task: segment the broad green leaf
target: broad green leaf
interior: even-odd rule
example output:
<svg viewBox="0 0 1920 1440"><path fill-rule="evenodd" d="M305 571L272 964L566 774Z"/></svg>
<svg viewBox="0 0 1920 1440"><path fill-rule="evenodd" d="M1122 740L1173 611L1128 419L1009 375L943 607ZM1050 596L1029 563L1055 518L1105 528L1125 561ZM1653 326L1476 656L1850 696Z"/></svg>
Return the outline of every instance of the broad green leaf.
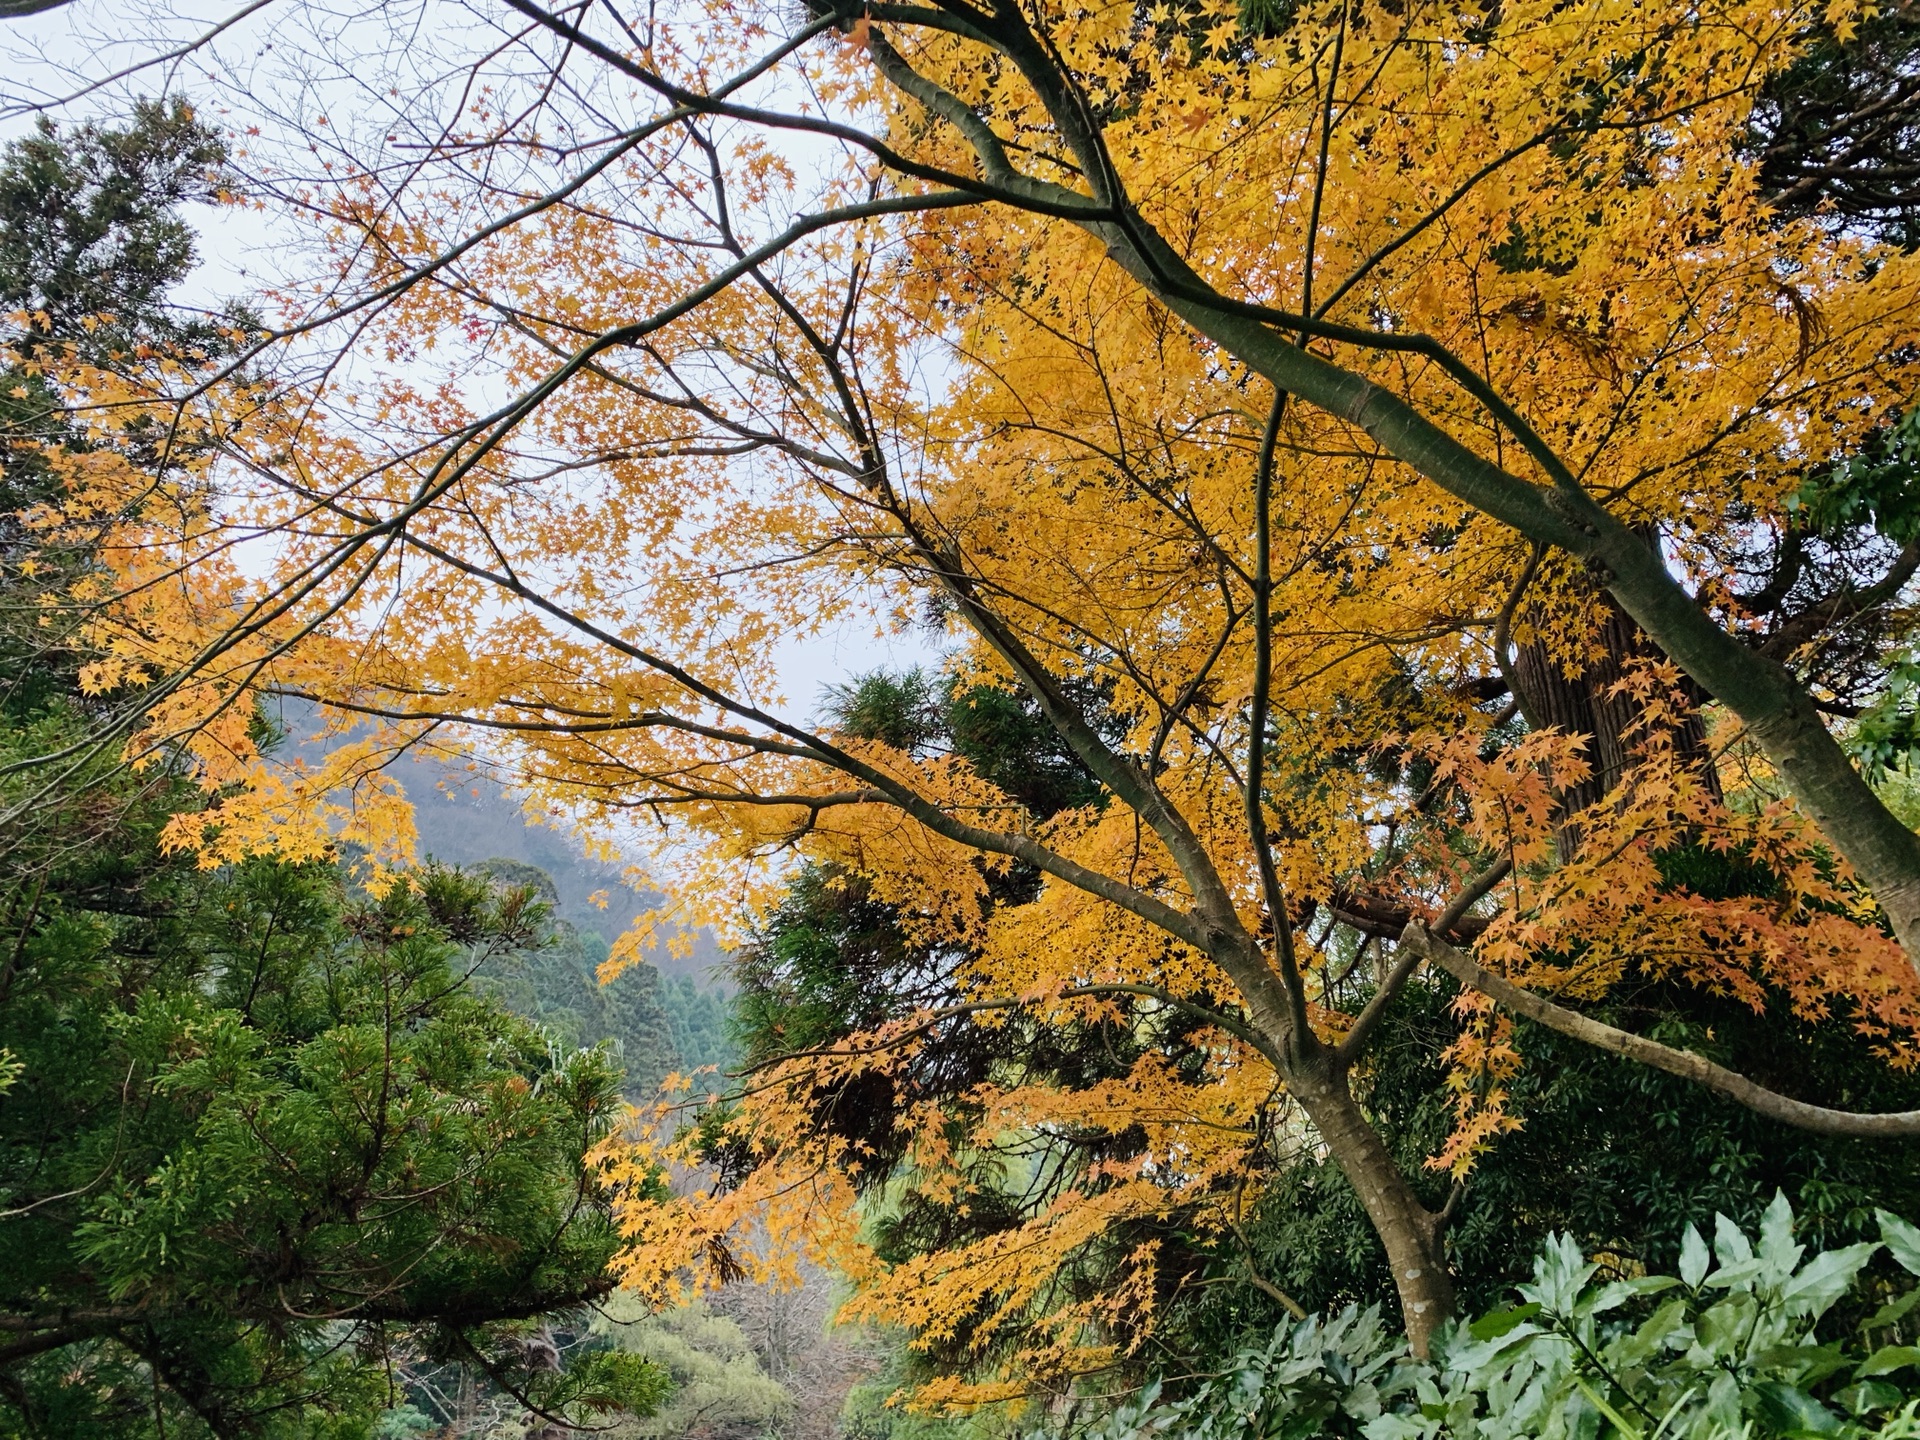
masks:
<svg viewBox="0 0 1920 1440"><path fill-rule="evenodd" d="M1679 1260L1679 1277L1690 1289L1698 1289L1710 1266L1711 1260L1707 1245L1694 1225L1689 1223L1684 1231Z"/></svg>
<svg viewBox="0 0 1920 1440"><path fill-rule="evenodd" d="M1672 1276L1660 1275L1649 1275L1618 1282L1631 1296L1637 1297L1664 1293L1678 1286L1681 1282Z"/></svg>
<svg viewBox="0 0 1920 1440"><path fill-rule="evenodd" d="M1485 1342L1502 1337L1524 1322L1540 1312L1540 1304L1530 1302L1491 1312L1475 1321L1469 1327L1469 1332L1475 1340Z"/></svg>
<svg viewBox="0 0 1920 1440"><path fill-rule="evenodd" d="M1588 1292L1575 1307L1575 1314L1584 1317L1605 1314L1617 1308L1634 1294L1629 1282L1611 1282L1597 1290Z"/></svg>
<svg viewBox="0 0 1920 1440"><path fill-rule="evenodd" d="M1699 1346L1707 1354L1717 1359L1728 1360L1740 1352L1753 1329L1757 1307L1750 1295L1736 1295L1711 1307L1696 1318L1694 1328Z"/></svg>
<svg viewBox="0 0 1920 1440"><path fill-rule="evenodd" d="M1730 1290L1751 1290L1754 1282L1764 1275L1767 1268L1766 1263L1755 1256L1735 1263L1722 1262L1708 1277L1705 1283L1705 1288L1721 1288Z"/></svg>
<svg viewBox="0 0 1920 1440"><path fill-rule="evenodd" d="M1821 1253L1787 1283L1780 1298L1789 1312L1817 1319L1851 1288L1859 1272L1880 1248L1878 1243L1868 1242Z"/></svg>
<svg viewBox="0 0 1920 1440"><path fill-rule="evenodd" d="M1855 1370L1856 1379L1884 1375L1920 1363L1920 1347L1908 1345L1886 1346L1878 1350Z"/></svg>
<svg viewBox="0 0 1920 1440"><path fill-rule="evenodd" d="M1894 1324L1920 1304L1920 1288L1916 1288L1884 1305L1864 1323L1862 1329L1871 1330Z"/></svg>
<svg viewBox="0 0 1920 1440"><path fill-rule="evenodd" d="M1769 1348L1756 1357L1753 1363L1756 1371L1773 1373L1780 1378L1789 1378L1803 1387L1814 1386L1849 1365L1850 1359L1839 1345L1809 1343L1780 1345Z"/></svg>
<svg viewBox="0 0 1920 1440"><path fill-rule="evenodd" d="M1652 1356L1687 1326L1688 1301L1677 1296L1660 1307L1631 1334L1615 1341L1608 1351L1609 1363L1638 1364Z"/></svg>
<svg viewBox="0 0 1920 1440"><path fill-rule="evenodd" d="M1882 1238L1894 1259L1911 1274L1920 1275L1920 1228L1882 1209L1878 1209L1875 1214L1881 1226Z"/></svg>
<svg viewBox="0 0 1920 1440"><path fill-rule="evenodd" d="M1577 1243L1567 1234L1555 1234L1548 1237L1535 1261L1532 1283L1519 1287L1522 1295L1556 1315L1570 1313L1582 1290L1599 1267L1586 1261Z"/></svg>
<svg viewBox="0 0 1920 1440"><path fill-rule="evenodd" d="M1865 1380L1846 1387L1832 1396L1833 1401L1855 1416L1860 1416L1875 1410L1889 1408L1900 1403L1903 1397L1899 1388L1882 1380Z"/></svg>
<svg viewBox="0 0 1920 1440"><path fill-rule="evenodd" d="M1730 1218L1723 1214L1716 1214L1714 1248L1720 1267L1747 1266L1754 1260L1754 1251L1748 1238Z"/></svg>
<svg viewBox="0 0 1920 1440"><path fill-rule="evenodd" d="M1750 1402L1754 1414L1766 1426L1789 1437L1823 1437L1840 1435L1845 1426L1841 1417L1800 1388L1779 1382L1763 1382L1752 1387Z"/></svg>
<svg viewBox="0 0 1920 1440"><path fill-rule="evenodd" d="M1765 1263L1772 1276L1783 1277L1792 1273L1804 1252L1804 1247L1795 1244L1792 1237L1793 1219L1791 1207L1783 1191L1777 1191L1761 1217L1757 1255Z"/></svg>

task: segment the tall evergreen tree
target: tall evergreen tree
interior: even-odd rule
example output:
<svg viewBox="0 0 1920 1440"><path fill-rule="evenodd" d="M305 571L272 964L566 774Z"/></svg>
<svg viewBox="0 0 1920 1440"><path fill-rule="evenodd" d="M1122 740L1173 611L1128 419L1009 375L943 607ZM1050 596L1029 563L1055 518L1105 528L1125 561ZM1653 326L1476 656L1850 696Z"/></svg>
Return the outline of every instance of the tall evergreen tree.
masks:
<svg viewBox="0 0 1920 1440"><path fill-rule="evenodd" d="M587 1345L562 1366L546 1332L610 1289L618 1237L589 1155L618 1114L618 1073L605 1051L562 1048L468 984L473 971L541 939L547 913L531 891L428 867L376 898L358 890L338 866L260 860L212 873L160 850L160 828L204 800L163 757L136 774L84 740L91 705L76 680L85 654L50 644L38 625L36 579L7 548L0 602L9 683L0 692L0 806L30 814L0 849L0 1437L369 1437L404 1398L410 1367L459 1362L529 1410L563 1420L657 1403L665 1375L642 1359ZM0 155L0 293L35 312L14 334L18 355L55 343L194 351L219 335L167 299L193 259L180 204L199 197L223 158L218 141L182 103L140 105L126 128L43 129ZM77 436L18 368L5 480L9 518L54 493L38 447Z"/></svg>

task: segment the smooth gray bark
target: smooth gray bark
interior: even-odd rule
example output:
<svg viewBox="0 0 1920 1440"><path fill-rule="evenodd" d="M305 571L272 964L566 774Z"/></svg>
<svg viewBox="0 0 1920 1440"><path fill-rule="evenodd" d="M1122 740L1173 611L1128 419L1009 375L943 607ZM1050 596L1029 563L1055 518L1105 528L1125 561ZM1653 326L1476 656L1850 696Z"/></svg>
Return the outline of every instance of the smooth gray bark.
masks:
<svg viewBox="0 0 1920 1440"><path fill-rule="evenodd" d="M1625 1032L1557 1004L1490 971L1459 950L1415 924L1409 926L1400 943L1510 1011L1601 1050L1626 1057L1715 1091L1770 1119L1814 1133L1855 1138L1900 1138L1920 1135L1920 1111L1865 1113L1835 1110L1786 1097L1697 1054Z"/></svg>

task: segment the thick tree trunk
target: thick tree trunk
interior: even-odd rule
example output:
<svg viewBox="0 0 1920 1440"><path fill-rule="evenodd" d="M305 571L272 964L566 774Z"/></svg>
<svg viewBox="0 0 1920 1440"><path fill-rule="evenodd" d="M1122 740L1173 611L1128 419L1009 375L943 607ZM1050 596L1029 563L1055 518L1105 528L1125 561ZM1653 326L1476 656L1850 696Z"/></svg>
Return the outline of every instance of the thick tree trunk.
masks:
<svg viewBox="0 0 1920 1440"><path fill-rule="evenodd" d="M1377 1131L1353 1097L1344 1072L1329 1051L1319 1050L1288 1070L1287 1087L1317 1129L1336 1164L1356 1192L1387 1252L1410 1344L1417 1357L1426 1358L1433 1333L1453 1312L1454 1292L1443 1254L1441 1217L1423 1205Z"/></svg>
<svg viewBox="0 0 1920 1440"><path fill-rule="evenodd" d="M1434 1330L1452 1315L1455 1295L1442 1248L1443 1218L1425 1207L1376 1128L1353 1097L1346 1064L1338 1052L1301 1028L1275 973L1250 935L1228 940L1224 923L1214 933L1220 942L1209 952L1237 987L1247 1008L1251 1032L1267 1041L1259 1047L1276 1068L1289 1094L1301 1107L1356 1194L1387 1254L1410 1345L1416 1355L1426 1358Z"/></svg>
<svg viewBox="0 0 1920 1440"><path fill-rule="evenodd" d="M1565 791L1560 802L1563 817L1599 801L1616 786L1633 761L1633 743L1639 708L1633 698L1610 693L1636 661L1668 659L1658 645L1627 616L1608 593L1600 592L1592 597L1601 617L1592 637L1597 651L1582 670L1569 676L1563 663L1538 640L1516 647L1511 675L1530 723L1542 727L1556 727L1585 738L1592 772L1586 781ZM1674 741L1678 760L1697 767L1711 793L1719 795L1719 784L1699 706L1704 696L1688 681L1688 708ZM1579 848L1578 828L1561 822L1557 827L1563 855L1571 857Z"/></svg>

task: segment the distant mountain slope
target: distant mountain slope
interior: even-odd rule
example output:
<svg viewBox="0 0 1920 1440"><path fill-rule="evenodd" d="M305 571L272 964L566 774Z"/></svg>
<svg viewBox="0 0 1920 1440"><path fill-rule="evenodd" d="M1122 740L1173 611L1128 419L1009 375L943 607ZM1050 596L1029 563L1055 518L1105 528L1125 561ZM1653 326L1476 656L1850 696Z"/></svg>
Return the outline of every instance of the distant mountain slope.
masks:
<svg viewBox="0 0 1920 1440"><path fill-rule="evenodd" d="M570 835L534 821L511 795L494 782L441 762L417 761L392 771L414 804L420 856L467 867L498 858L535 866L549 876L557 894L556 915L583 933L593 932L610 944L640 915L659 907L665 898L658 890L632 888L619 866L591 859ZM648 957L665 975L689 978L702 988L724 986L721 951L710 935L700 932L691 956L676 958L663 948ZM604 891L604 910L589 897Z"/></svg>
<svg viewBox="0 0 1920 1440"><path fill-rule="evenodd" d="M643 962L627 969L608 984L599 983L594 973L609 951L600 935L557 919L551 943L542 948L491 957L476 975L476 982L512 1010L545 1027L564 1047L579 1048L611 1041L626 1076L624 1093L638 1105L654 1098L667 1074L691 1068L676 1037L684 1022L664 1004L668 991L693 986L686 978L665 981L653 965ZM555 884L547 871L521 861L496 857L465 868L487 872L501 885L530 888L546 905L556 904ZM700 997L716 1007L725 1003L703 992Z"/></svg>
<svg viewBox="0 0 1920 1440"><path fill-rule="evenodd" d="M538 821L499 783L452 762L415 757L388 770L414 804L420 857L465 867L494 859L515 860L546 872L557 893L556 917L611 944L640 915L660 907L666 898L656 888L630 886L621 866L591 859L573 836ZM700 988L731 989L725 977L723 952L708 933L699 932L692 953L684 958L668 954L664 948L649 957L665 975L690 978ZM282 699L274 713L291 742L286 751L288 758L316 760L324 749L349 737L316 740L314 708L306 702ZM590 898L604 891L604 910Z"/></svg>

